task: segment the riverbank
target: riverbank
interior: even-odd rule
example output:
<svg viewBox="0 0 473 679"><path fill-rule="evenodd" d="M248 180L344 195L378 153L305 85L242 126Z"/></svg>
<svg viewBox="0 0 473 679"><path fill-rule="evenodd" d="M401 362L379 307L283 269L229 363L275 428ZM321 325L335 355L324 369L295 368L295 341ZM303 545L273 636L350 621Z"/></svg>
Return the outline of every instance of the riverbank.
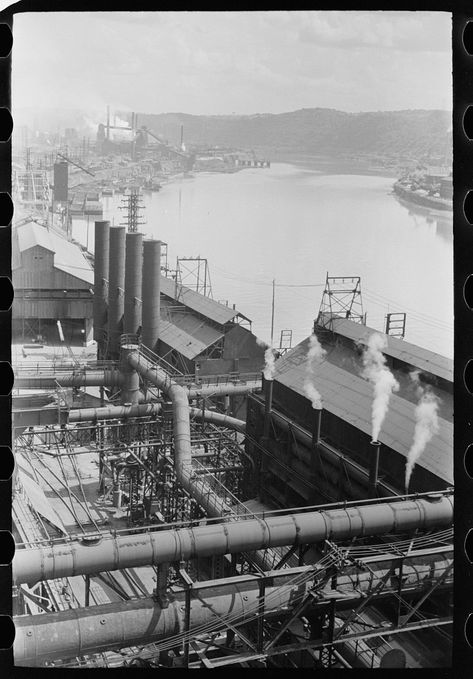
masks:
<svg viewBox="0 0 473 679"><path fill-rule="evenodd" d="M398 182L393 185L393 191L396 196L409 203L413 203L428 208L445 212L452 212L453 208L453 202L449 200L410 190Z"/></svg>

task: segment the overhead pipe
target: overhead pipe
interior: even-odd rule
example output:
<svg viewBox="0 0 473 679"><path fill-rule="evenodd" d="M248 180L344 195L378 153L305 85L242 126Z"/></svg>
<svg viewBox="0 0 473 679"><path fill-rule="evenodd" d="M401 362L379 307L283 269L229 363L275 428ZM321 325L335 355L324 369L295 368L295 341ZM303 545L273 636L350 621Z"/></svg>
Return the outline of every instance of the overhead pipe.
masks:
<svg viewBox="0 0 473 679"><path fill-rule="evenodd" d="M98 408L90 408L76 409L69 411L68 423L72 423L86 421L93 421L113 419L119 419L127 417L141 417L157 415L161 412L162 407L160 403L147 403L136 405L109 406ZM241 432L245 434L246 426L246 422L229 416L224 414L207 409L203 411L201 409L190 407L189 412L191 418L198 419Z"/></svg>
<svg viewBox="0 0 473 679"><path fill-rule="evenodd" d="M33 584L39 581L183 560L230 553L236 553L297 544L316 544L328 539L338 541L354 538L406 532L417 530L423 531L451 526L453 522L453 494L447 493L424 498L377 503L316 511L270 516L178 529L102 538L96 544L75 542L16 550L13 562L13 582Z"/></svg>
<svg viewBox="0 0 473 679"><path fill-rule="evenodd" d="M113 419L121 419L129 417L143 417L157 415L161 410L161 403L150 403L127 406L123 405L117 406L108 406L96 408L85 408L69 410L68 422L73 423L87 421L99 421Z"/></svg>
<svg viewBox="0 0 473 679"><path fill-rule="evenodd" d="M110 221L95 221L94 248L94 287L93 310L93 336L95 341L101 345L104 338L105 321L108 298L109 262Z"/></svg>
<svg viewBox="0 0 473 679"><path fill-rule="evenodd" d="M185 387L187 389L189 400L200 396L218 396L222 395L226 396L241 395L247 394L261 389L261 381L256 380L243 383L230 382L226 384L211 385L211 384L199 386Z"/></svg>
<svg viewBox="0 0 473 679"><path fill-rule="evenodd" d="M120 326L124 312L125 261L125 242L126 232L124 226L111 226L110 231L109 268L109 297L108 320L108 348L110 355L115 356L119 354L120 338Z"/></svg>
<svg viewBox="0 0 473 679"><path fill-rule="evenodd" d="M246 422L222 413L217 412L206 409L204 410L198 408L190 407L189 411L191 418L201 420L212 423L218 426L224 427L238 431L244 434L246 430Z"/></svg>
<svg viewBox="0 0 473 679"><path fill-rule="evenodd" d="M161 240L143 240L143 265L142 288L142 328L141 341L149 350L154 351L159 338L160 317L161 259Z"/></svg>
<svg viewBox="0 0 473 679"><path fill-rule="evenodd" d="M138 232L128 232L126 235L125 258L124 306L123 334L136 334L142 323L141 305L142 293L143 249L143 234Z"/></svg>
<svg viewBox="0 0 473 679"><path fill-rule="evenodd" d="M234 624L254 621L256 608L268 619L288 615L310 593L316 573L313 565L284 571L276 570L265 573L270 583L261 599L261 576L253 574L228 578L223 586L218 580L192 584L189 591L180 588L171 593L166 607L161 606L154 597L143 598L37 615L14 616L15 638L13 649L15 664L21 666L36 666L58 659L74 658L110 650L150 644L180 634L196 635L203 625L213 624L225 630L226 616L230 616ZM337 608L354 608L360 600L381 598L398 593L397 577L387 581L383 589L379 590L379 584L398 568L399 558L377 559L366 559L368 568L364 571L358 566L348 566L337 578L335 591L339 596ZM447 548L444 553L407 557L409 562L402 565L403 592L418 595L432 586L432 581L446 575L453 562L452 554ZM328 582L310 601L308 608L326 608L333 599L332 583ZM190 607L186 607L186 595L190 596ZM451 587L451 579L444 586ZM186 621L186 608L190 617Z"/></svg>
<svg viewBox="0 0 473 679"><path fill-rule="evenodd" d="M122 374L116 369L98 369L88 370L83 368L79 368L77 373L72 373L62 374L52 370L49 376L42 375L25 377L16 377L14 384L15 388L24 389L56 389L58 384L64 387L110 386L121 386L123 379Z"/></svg>

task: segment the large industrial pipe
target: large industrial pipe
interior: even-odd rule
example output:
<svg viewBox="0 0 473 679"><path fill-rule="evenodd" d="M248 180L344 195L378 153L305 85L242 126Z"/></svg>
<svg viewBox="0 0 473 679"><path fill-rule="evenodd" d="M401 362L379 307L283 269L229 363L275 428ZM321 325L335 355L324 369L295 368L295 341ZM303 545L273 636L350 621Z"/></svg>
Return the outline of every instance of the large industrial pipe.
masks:
<svg viewBox="0 0 473 679"><path fill-rule="evenodd" d="M98 369L90 370L79 368L77 373L62 373L51 369L50 374L44 373L38 376L32 375L28 377L15 377L15 388L26 389L56 389L58 384L64 387L108 386L118 386L122 383L123 377L121 373L116 369Z"/></svg>
<svg viewBox="0 0 473 679"><path fill-rule="evenodd" d="M225 629L226 616L231 616L233 625L253 621L258 611L268 618L287 615L306 597L313 584L315 570L312 566L285 570L277 570L266 573L271 584L265 590L264 598L260 599L261 575L251 575L228 578L224 586L218 581L194 583L190 590L189 624L186 626L186 591L181 589L172 592L168 606L163 607L152 597L31 616L15 616L14 660L17 665L35 666L55 659L77 657L109 650L153 643L188 631L188 636L197 635L202 625L213 623L216 629ZM398 568L399 557L378 560L370 559L364 572L360 566L347 567L337 578L336 591L339 596L339 607L352 608L361 599L388 595L399 591L396 577L379 591L379 584ZM408 557L408 562L402 566L403 591L421 593L430 587L435 580L442 577L452 565L452 554L447 548L444 553ZM328 582L311 601L310 607L326 607L333 595L332 583ZM176 642L179 646L183 640L181 636Z"/></svg>
<svg viewBox="0 0 473 679"><path fill-rule="evenodd" d="M319 543L327 539L340 541L359 536L370 536L418 530L422 531L450 526L453 522L453 493L426 498L371 504L303 513L269 516L259 519L250 519L196 527L103 538L96 545L78 542L20 550L16 550L13 562L13 580L15 584L26 583L33 584L37 581L148 565L222 554L243 552L290 545Z"/></svg>
<svg viewBox="0 0 473 679"><path fill-rule="evenodd" d="M142 290L142 330L141 341L149 349L154 350L159 337L160 315L160 289L161 267L161 240L143 240L143 267Z"/></svg>
<svg viewBox="0 0 473 679"><path fill-rule="evenodd" d="M109 297L108 320L108 344L109 354L113 356L118 355L121 330L120 326L124 312L125 261L125 242L126 232L124 226L112 226L110 230L109 269Z"/></svg>
<svg viewBox="0 0 473 679"><path fill-rule="evenodd" d="M150 403L128 406L108 406L96 408L86 408L70 410L68 417L68 422L73 423L87 421L94 421L114 419L120 419L128 417L143 417L157 415L161 410L161 403Z"/></svg>
<svg viewBox="0 0 473 679"><path fill-rule="evenodd" d="M231 507L220 497L214 491L204 479L192 477L192 463L189 404L185 389L177 384L160 368L154 364L137 351L129 353L128 359L131 366L146 379L163 391L172 402L173 417L174 463L176 475L184 489L188 491L206 511L211 516L225 516L232 513Z"/></svg>
<svg viewBox="0 0 473 679"><path fill-rule="evenodd" d="M147 403L138 405L124 406L109 406L98 408L88 408L71 410L69 413L68 422L71 423L85 421L92 421L114 419L119 419L127 417L141 417L157 415L161 410L161 403ZM198 408L189 408L190 418L202 420L224 427L245 433L246 427L245 421L237 419L221 413L209 410L202 410Z"/></svg>
<svg viewBox="0 0 473 679"><path fill-rule="evenodd" d="M138 232L127 232L126 237L125 272L124 297L124 309L123 332L126 334L136 334L142 323L141 307L143 258L143 234Z"/></svg>
<svg viewBox="0 0 473 679"><path fill-rule="evenodd" d="M94 287L93 310L93 324L94 340L101 344L104 338L105 321L108 296L109 264L109 241L110 221L95 221L94 251Z"/></svg>
<svg viewBox="0 0 473 679"><path fill-rule="evenodd" d="M241 395L247 394L257 390L261 389L261 381L255 380L243 383L237 383L231 382L224 384L218 384L214 385L210 384L199 386L186 387L189 399L195 398L200 396Z"/></svg>
<svg viewBox="0 0 473 679"><path fill-rule="evenodd" d="M130 364L128 360L129 354L136 349L136 345L122 345L120 353L120 369L123 376L123 383L121 391L121 400L123 404L139 405L142 395L140 391L139 376L137 372Z"/></svg>
<svg viewBox="0 0 473 679"><path fill-rule="evenodd" d="M218 426L224 427L238 431L241 433L245 433L246 429L246 422L224 414L206 409L204 410L198 408L190 407L190 417L193 419L203 420L203 421L212 423Z"/></svg>

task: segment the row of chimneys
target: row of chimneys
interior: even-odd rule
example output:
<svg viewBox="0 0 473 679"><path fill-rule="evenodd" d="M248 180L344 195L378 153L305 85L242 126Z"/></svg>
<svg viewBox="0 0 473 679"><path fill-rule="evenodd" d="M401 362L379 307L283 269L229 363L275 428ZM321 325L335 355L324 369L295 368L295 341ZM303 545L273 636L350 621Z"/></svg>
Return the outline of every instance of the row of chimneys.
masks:
<svg viewBox="0 0 473 679"><path fill-rule="evenodd" d="M141 326L141 342L151 350L155 349L159 336L160 308L161 240L144 240L143 234L138 232L126 232L126 226L110 226L110 221L95 221L94 301L93 309L94 337L101 349L100 353L104 354L104 331L107 330L108 342L107 356L115 357L119 354L121 334L137 334Z"/></svg>

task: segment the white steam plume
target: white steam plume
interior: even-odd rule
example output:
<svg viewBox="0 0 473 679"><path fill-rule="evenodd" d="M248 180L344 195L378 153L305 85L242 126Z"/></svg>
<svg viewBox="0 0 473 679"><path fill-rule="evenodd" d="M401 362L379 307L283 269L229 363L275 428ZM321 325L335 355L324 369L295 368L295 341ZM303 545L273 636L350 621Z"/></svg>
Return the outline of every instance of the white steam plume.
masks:
<svg viewBox="0 0 473 679"><path fill-rule="evenodd" d="M399 384L390 371L386 366L386 360L382 352L388 343L384 335L373 333L369 338L365 349L362 356L363 367L362 376L369 380L373 386L374 395L372 406L372 440L377 441L385 417L388 410L390 396L393 391L396 392L399 388Z"/></svg>
<svg viewBox="0 0 473 679"><path fill-rule="evenodd" d="M261 339L256 338L257 345L265 349L264 357L265 363L263 370L264 378L267 380L271 380L274 378L275 370L275 356L273 348Z"/></svg>
<svg viewBox="0 0 473 679"><path fill-rule="evenodd" d="M265 359L265 365L263 371L264 376L266 380L271 380L274 378L275 368L275 357L274 352L272 347L268 347L265 351L264 357Z"/></svg>
<svg viewBox="0 0 473 679"><path fill-rule="evenodd" d="M322 397L314 385L313 380L313 372L316 364L321 362L324 359L326 352L319 342L315 334L311 334L309 341L309 347L307 353L307 372L305 378L303 387L305 395L311 400L312 406L315 409L322 409Z"/></svg>
<svg viewBox="0 0 473 679"><path fill-rule="evenodd" d="M431 439L439 431L438 412L440 399L427 388L422 387L420 383L418 370L415 374L411 373L411 379L418 385L417 392L419 399L415 411L415 417L416 421L414 433L414 439L408 454L406 466L405 487L407 493L412 473L415 465Z"/></svg>

